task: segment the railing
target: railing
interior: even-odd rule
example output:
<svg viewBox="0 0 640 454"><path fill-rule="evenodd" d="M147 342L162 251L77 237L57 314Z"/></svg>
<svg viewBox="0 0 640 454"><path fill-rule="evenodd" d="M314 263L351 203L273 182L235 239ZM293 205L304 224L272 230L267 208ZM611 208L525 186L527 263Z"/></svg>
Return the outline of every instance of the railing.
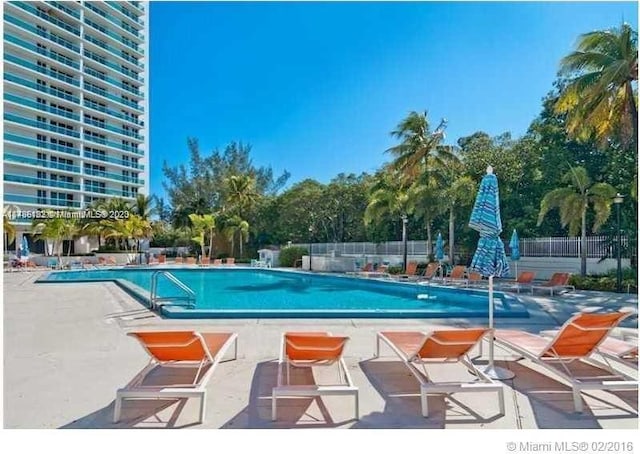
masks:
<svg viewBox="0 0 640 454"><path fill-rule="evenodd" d="M104 42L92 36L85 33L84 37L87 41L92 43L105 50L115 56L121 58L126 61L136 66L143 68L143 65L136 58L131 56L123 55L121 50L114 48L110 46Z"/></svg>
<svg viewBox="0 0 640 454"><path fill-rule="evenodd" d="M26 118L9 113L4 113L4 119L8 121L45 130L72 137L79 138L80 134L72 129L51 125L45 122L36 121L28 118Z"/></svg>
<svg viewBox="0 0 640 454"><path fill-rule="evenodd" d="M106 194L113 195L121 197L127 197L123 191L119 190L103 188L99 186L88 184L85 183L83 190L86 192L101 194Z"/></svg>
<svg viewBox="0 0 640 454"><path fill-rule="evenodd" d="M142 185L145 181L134 177L128 177L121 175L109 172L105 172L88 168L84 168L84 174L96 177L100 177L123 182L134 184L138 184Z"/></svg>
<svg viewBox="0 0 640 454"><path fill-rule="evenodd" d="M143 82L136 72L115 63L105 58L98 54L87 49L84 49L84 56L85 56L96 62L112 69L118 72L139 82Z"/></svg>
<svg viewBox="0 0 640 454"><path fill-rule="evenodd" d="M140 97L143 97L142 93L134 87L125 85L119 81L110 77L109 77L90 67L85 66L84 71L87 74L97 78L110 84L120 89L126 90L128 92Z"/></svg>
<svg viewBox="0 0 640 454"><path fill-rule="evenodd" d="M94 22L87 18L85 18L85 23L95 29L108 36L115 39L138 53L142 53L142 51L138 45L130 40L125 38L120 35L101 25Z"/></svg>
<svg viewBox="0 0 640 454"><path fill-rule="evenodd" d="M75 69L79 69L79 64L68 58L62 55L40 48L12 35L5 33L4 38L5 42L9 42L17 45L23 48L47 57L57 61L63 64L71 67Z"/></svg>
<svg viewBox="0 0 640 454"><path fill-rule="evenodd" d="M34 197L15 194L9 194L5 193L3 197L4 201L11 202L31 204L38 205L42 205L62 207L69 207L80 208L80 203L72 200L66 200L54 198L50 199L46 197Z"/></svg>
<svg viewBox="0 0 640 454"><path fill-rule="evenodd" d="M109 6L127 17L134 22L139 25L143 25L142 21L141 21L137 15L131 12L122 6L119 2L111 1L106 1L105 3Z"/></svg>
<svg viewBox="0 0 640 454"><path fill-rule="evenodd" d="M309 249L310 245L312 255L349 255L353 256L370 255L403 255L404 249L402 241L380 243L364 242L336 243L299 243L291 245ZM581 237L548 237L546 238L536 238L520 239L519 250L521 257L581 257ZM586 249L588 258L601 258L608 255L612 258L615 247L610 238L603 236L587 236ZM413 256L423 256L426 260L427 250L427 242L423 240L407 241L407 254ZM629 241L628 237L622 237L622 250L623 257L628 258L629 254ZM503 240L507 256L511 253L507 240ZM432 254L435 250L435 241L430 250Z"/></svg>
<svg viewBox="0 0 640 454"><path fill-rule="evenodd" d="M182 306L189 308L194 308L195 306L196 296L192 289L191 289L171 273L167 271L157 271L152 274L151 282L150 299L151 309L156 309L163 305L162 303L171 305ZM164 296L162 297L158 295L158 278L163 276L185 293L184 295L170 296Z"/></svg>
<svg viewBox="0 0 640 454"><path fill-rule="evenodd" d="M61 170L69 172L78 173L80 172L80 167L72 165L64 164L57 162L49 161L42 159L29 158L24 156L16 155L9 153L5 153L3 157L5 162L26 164L33 165L38 167L54 169Z"/></svg>
<svg viewBox="0 0 640 454"><path fill-rule="evenodd" d="M29 99L18 96L12 95L14 94L5 93L4 97L5 101L15 102L15 103L42 111L58 115L74 120L79 121L80 116L66 111L33 101Z"/></svg>
<svg viewBox="0 0 640 454"><path fill-rule="evenodd" d="M136 134L131 131L127 131L121 128L111 125L107 123L93 120L86 118L84 118L84 123L106 130L107 130L133 138L137 140L144 141L143 137Z"/></svg>
<svg viewBox="0 0 640 454"><path fill-rule="evenodd" d="M138 39L142 39L138 32L135 28L130 26L121 20L107 13L99 8L95 7L91 2L85 2L84 5L88 10L95 12L95 13L121 29L129 33Z"/></svg>
<svg viewBox="0 0 640 454"><path fill-rule="evenodd" d="M89 99L85 99L83 105L101 112L114 117L130 122L139 126L142 126L142 122L132 116L128 116L116 111L103 107Z"/></svg>
<svg viewBox="0 0 640 454"><path fill-rule="evenodd" d="M76 97L63 92L55 88L44 86L39 85L26 79L21 78L9 73L4 73L4 79L9 81L20 85L26 87L45 93L58 97L77 104L79 102L79 98Z"/></svg>
<svg viewBox="0 0 640 454"><path fill-rule="evenodd" d="M69 41L52 33L41 30L28 23L21 20L9 14L5 14L4 18L7 22L17 26L32 33L36 34L60 45L64 47L79 54L80 48Z"/></svg>
<svg viewBox="0 0 640 454"><path fill-rule="evenodd" d="M63 2L54 1L50 1L46 4L48 4L55 7L77 19L80 19L80 14L79 12L68 7L63 4Z"/></svg>
<svg viewBox="0 0 640 454"><path fill-rule="evenodd" d="M85 133L84 138L85 140L107 146L138 155L142 156L144 153L135 147L117 143L117 142L108 141L108 140Z"/></svg>
<svg viewBox="0 0 640 454"><path fill-rule="evenodd" d="M50 180L50 179L31 177L18 175L8 174L4 173L4 181L42 186L61 188L72 190L80 190L80 184L64 181Z"/></svg>
<svg viewBox="0 0 640 454"><path fill-rule="evenodd" d="M521 256L535 257L580 257L582 250L582 243L580 237L548 237L544 238L536 238L520 239L520 252ZM589 258L601 258L605 256L614 257L614 250L618 241L611 241L611 238L604 236L590 236L586 238L586 256ZM621 239L621 255L625 258L629 258L629 240L625 235ZM507 253L511 253L510 252L507 244Z"/></svg>
<svg viewBox="0 0 640 454"><path fill-rule="evenodd" d="M79 150L75 148L57 144L33 139L4 132L4 140L25 145L26 145L58 151L78 156L80 154Z"/></svg>
<svg viewBox="0 0 640 454"><path fill-rule="evenodd" d="M143 170L144 166L140 164L136 164L130 161L127 161L92 152L84 151L83 154L84 157L104 162L106 162L126 167L138 170Z"/></svg>
<svg viewBox="0 0 640 454"><path fill-rule="evenodd" d="M29 69L48 76L67 83L74 86L79 87L80 84L79 81L73 78L54 70L41 67L28 61L18 57L11 54L5 53L5 60L16 64L21 66L21 67Z"/></svg>
<svg viewBox="0 0 640 454"><path fill-rule="evenodd" d="M15 1L10 3L41 18L75 35L80 36L80 30L70 25L65 22L55 18L54 17L39 10L24 2L19 1Z"/></svg>
<svg viewBox="0 0 640 454"><path fill-rule="evenodd" d="M115 102L122 104L136 110L141 111L142 109L136 102L125 100L101 88L92 86L85 82L83 88L86 90Z"/></svg>

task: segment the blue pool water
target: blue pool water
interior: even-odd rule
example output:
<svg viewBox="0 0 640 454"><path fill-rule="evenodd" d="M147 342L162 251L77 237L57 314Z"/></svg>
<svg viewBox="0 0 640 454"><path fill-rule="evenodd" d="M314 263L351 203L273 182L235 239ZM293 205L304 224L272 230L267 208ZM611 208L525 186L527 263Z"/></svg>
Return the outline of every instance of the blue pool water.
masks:
<svg viewBox="0 0 640 454"><path fill-rule="evenodd" d="M439 317L484 317L488 315L488 295L486 290L474 290L420 285L413 283L401 283L359 278L259 269L184 269L174 268L168 270L197 294L196 309L164 306L162 311L166 316L180 318L251 317ZM136 286L148 292L151 286L151 275L159 268L149 269L118 269L66 271L49 273L41 282L66 282L115 281L124 288L143 300L149 295L138 291ZM519 301L511 295L495 292L495 317L527 317L528 313ZM161 277L158 281L158 293L162 296L180 295L174 285Z"/></svg>

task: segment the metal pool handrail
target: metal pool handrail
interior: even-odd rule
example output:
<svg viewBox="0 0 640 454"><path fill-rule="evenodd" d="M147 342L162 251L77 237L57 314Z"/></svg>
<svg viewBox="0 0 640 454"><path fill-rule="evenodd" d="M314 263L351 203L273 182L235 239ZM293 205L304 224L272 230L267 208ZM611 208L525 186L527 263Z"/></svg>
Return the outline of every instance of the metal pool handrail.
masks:
<svg viewBox="0 0 640 454"><path fill-rule="evenodd" d="M157 303L170 302L171 305L180 306L185 306L189 308L194 308L195 304L196 296L192 289L191 289L171 273L167 271L156 271L152 274L151 283L150 302L152 310L160 305ZM157 294L157 289L158 279L160 276L164 276L175 285L186 293L186 295L180 296L173 296L159 297Z"/></svg>

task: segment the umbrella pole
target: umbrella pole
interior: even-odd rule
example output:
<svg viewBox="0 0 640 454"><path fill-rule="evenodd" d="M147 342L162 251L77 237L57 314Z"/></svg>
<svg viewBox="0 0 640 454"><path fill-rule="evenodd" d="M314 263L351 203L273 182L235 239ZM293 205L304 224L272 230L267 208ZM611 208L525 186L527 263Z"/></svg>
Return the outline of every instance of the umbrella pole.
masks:
<svg viewBox="0 0 640 454"><path fill-rule="evenodd" d="M492 331L489 343L489 362L487 367L484 371L485 374L491 378L501 380L513 378L515 375L512 371L499 367L494 366L494 336ZM493 309L494 304L493 285L493 274L489 278L489 328L493 330Z"/></svg>

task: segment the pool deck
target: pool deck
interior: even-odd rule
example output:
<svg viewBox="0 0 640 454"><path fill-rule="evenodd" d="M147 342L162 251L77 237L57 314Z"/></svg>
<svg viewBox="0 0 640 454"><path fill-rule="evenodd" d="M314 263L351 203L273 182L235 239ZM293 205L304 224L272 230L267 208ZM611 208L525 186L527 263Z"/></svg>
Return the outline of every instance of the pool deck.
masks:
<svg viewBox="0 0 640 454"><path fill-rule="evenodd" d="M376 332L383 330L425 330L438 326L486 326L487 319L279 319L179 320L164 319L145 308L114 283L35 284L43 272L4 273L4 428L288 428L292 427L381 428L486 428L505 429L536 428L597 428L638 429L638 392L589 391L583 394L584 414L574 414L570 387L532 367L531 363L497 347L496 364L514 371L515 379L505 380L506 415L497 417L496 395L479 393L454 394L451 398L435 395L429 397L430 419L420 417L420 398L412 394L418 391L417 382L389 351L380 358L374 358ZM238 360L220 363L209 383L207 395L207 414L203 424L197 424L198 401L126 401L123 407L123 420L117 424L112 424L115 390L127 383L148 361L147 353L125 332L156 329L193 329L201 331L234 331L239 335ZM279 341L283 330L327 330L351 337L344 357L360 395L360 420L353 420L353 401L349 396L279 400L279 422L270 421L271 389L275 382ZM528 319L496 319L496 327L524 329L531 332L557 328L573 313L584 308L607 308L638 307L637 295L578 291L554 297L521 295L531 315ZM453 379L469 375L454 366L438 369L438 379ZM638 320L636 315L626 319L622 326L637 335ZM302 373L299 379L312 380L312 376Z"/></svg>

